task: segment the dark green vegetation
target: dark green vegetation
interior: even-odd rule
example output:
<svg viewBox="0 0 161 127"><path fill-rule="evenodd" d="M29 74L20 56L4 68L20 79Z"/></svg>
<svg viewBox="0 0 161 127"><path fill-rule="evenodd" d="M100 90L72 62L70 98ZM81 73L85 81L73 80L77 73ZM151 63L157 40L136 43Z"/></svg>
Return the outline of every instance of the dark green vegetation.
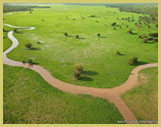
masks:
<svg viewBox="0 0 161 127"><path fill-rule="evenodd" d="M129 12L122 12L117 8L113 8L102 6L80 6L57 4L53 5L49 8L35 8L31 15L26 11L20 12L13 12L14 15L4 16L4 22L10 24L18 26L33 26L37 28L34 30L17 32L13 34L20 42L17 48L12 52L8 54L9 58L19 61L27 61L28 59L32 59L40 65L50 71L53 76L63 81L78 85L83 85L93 87L105 87L111 88L120 85L125 81L126 81L132 69L139 65L149 63L157 62L158 57L157 49L158 51L157 37L150 36L158 33L157 22L156 23L157 17L155 19L141 18L142 17L151 17L151 15L145 14L140 14ZM81 74L83 78L76 80L73 79L73 75L74 71L73 66L78 63L82 63L85 71ZM134 57L138 57L138 64L132 66L128 64L129 60ZM27 43L31 43L33 47L32 50L27 50L24 45ZM6 37L4 40L4 48L9 43ZM120 55L115 54L118 50L122 54ZM4 30L12 29L5 26ZM40 44L36 42L42 42Z"/></svg>
<svg viewBox="0 0 161 127"><path fill-rule="evenodd" d="M120 114L113 104L109 104L107 100L89 96L85 95L75 95L62 92L51 86L44 81L37 73L30 70L18 67L10 67L4 64L4 91L3 89L4 95L4 116L3 114L4 123L8 124L12 124L16 123L19 124L28 123L32 124L34 123L38 124L38 123L42 124L47 123L45 124L60 123L83 123L81 124L90 123L117 123L118 120L124 120Z"/></svg>
<svg viewBox="0 0 161 127"><path fill-rule="evenodd" d="M8 4L4 4L4 8L3 11L4 13L8 12L21 11L30 11L30 15L32 12L33 8L50 8L50 6L40 6L28 5L24 5L26 4L22 5L15 4L15 5Z"/></svg>
<svg viewBox="0 0 161 127"><path fill-rule="evenodd" d="M137 86L131 90L124 93L122 96L123 99L128 106L135 115L137 118L137 120L155 121L159 120L158 119L158 68L150 68L148 69L142 70L139 74L139 82Z"/></svg>

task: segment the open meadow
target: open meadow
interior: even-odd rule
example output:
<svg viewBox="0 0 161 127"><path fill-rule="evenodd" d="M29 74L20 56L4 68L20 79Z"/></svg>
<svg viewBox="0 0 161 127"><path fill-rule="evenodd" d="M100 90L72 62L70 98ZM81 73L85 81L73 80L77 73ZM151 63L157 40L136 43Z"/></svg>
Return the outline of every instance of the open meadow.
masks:
<svg viewBox="0 0 161 127"><path fill-rule="evenodd" d="M4 65L4 123L107 123L117 123L128 118L122 111L123 106L130 112L131 116L129 118L138 120L157 121L158 117L157 112L157 92L158 88L157 79L158 72L156 65L158 61L158 29L157 4L133 4L129 5L113 4L92 5L88 4L36 4L32 5L16 4L12 5L8 4L4 4L3 29L3 51L5 51L11 46L13 41L8 37L10 31L13 31L13 36L19 41L18 45L6 54L9 59L21 62L21 67L16 67ZM46 70L57 80L80 87L83 85L82 90L86 88L97 90L99 97L96 93L91 93L87 95L72 94L71 89L67 90L59 91L63 88L49 86L49 80L44 81L44 77L31 70L22 67L28 64L34 66L41 66ZM122 108L117 105L117 101L110 100L106 94L102 96L98 91L113 89L124 84L132 74L132 70L140 66L144 69L142 65L147 65L147 67L156 67L143 70L137 72L139 79L137 83L133 84L134 88L129 88L125 93L117 92L120 94L114 93L108 95L116 94L123 104ZM19 27L35 27L29 31ZM145 110L141 109L146 106ZM147 114L151 114L148 118ZM132 79L129 84L133 82Z"/></svg>

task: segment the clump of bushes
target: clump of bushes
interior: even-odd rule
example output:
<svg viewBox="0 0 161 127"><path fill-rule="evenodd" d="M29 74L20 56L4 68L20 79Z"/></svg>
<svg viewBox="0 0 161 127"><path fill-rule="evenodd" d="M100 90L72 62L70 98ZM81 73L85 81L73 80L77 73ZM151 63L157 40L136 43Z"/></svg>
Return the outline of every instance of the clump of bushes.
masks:
<svg viewBox="0 0 161 127"><path fill-rule="evenodd" d="M81 74L83 71L83 65L81 64L75 64L74 67L74 73L73 74L74 78L78 80L80 78Z"/></svg>
<svg viewBox="0 0 161 127"><path fill-rule="evenodd" d="M130 65L137 65L138 63L138 58L136 57L134 57L130 59L128 63Z"/></svg>
<svg viewBox="0 0 161 127"><path fill-rule="evenodd" d="M97 36L100 37L102 35L99 33L97 33Z"/></svg>
<svg viewBox="0 0 161 127"><path fill-rule="evenodd" d="M149 36L154 37L158 37L158 33L150 33Z"/></svg>
<svg viewBox="0 0 161 127"><path fill-rule="evenodd" d="M32 44L31 43L27 43L26 45L25 43L25 46L27 49L31 49L32 48Z"/></svg>

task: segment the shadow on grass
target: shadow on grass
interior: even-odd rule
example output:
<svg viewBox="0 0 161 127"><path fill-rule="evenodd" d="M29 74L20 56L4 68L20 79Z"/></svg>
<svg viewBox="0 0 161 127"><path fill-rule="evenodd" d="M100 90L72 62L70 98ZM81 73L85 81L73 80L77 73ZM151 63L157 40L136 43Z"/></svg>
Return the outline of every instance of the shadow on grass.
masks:
<svg viewBox="0 0 161 127"><path fill-rule="evenodd" d="M116 55L120 56L125 56L125 54L121 53Z"/></svg>
<svg viewBox="0 0 161 127"><path fill-rule="evenodd" d="M79 39L86 39L82 37L78 37L80 38L76 38Z"/></svg>
<svg viewBox="0 0 161 127"><path fill-rule="evenodd" d="M42 50L39 48L34 48L34 47L29 50Z"/></svg>
<svg viewBox="0 0 161 127"><path fill-rule="evenodd" d="M89 77L85 76L81 76L79 79L79 80L88 81L93 81L93 79Z"/></svg>
<svg viewBox="0 0 161 127"><path fill-rule="evenodd" d="M138 61L138 63L130 66L137 66L141 65L148 64L148 62L140 61Z"/></svg>
<svg viewBox="0 0 161 127"><path fill-rule="evenodd" d="M98 73L99 72L91 71L83 71L82 74L89 75L97 75Z"/></svg>
<svg viewBox="0 0 161 127"><path fill-rule="evenodd" d="M99 37L102 38L108 38L106 37Z"/></svg>

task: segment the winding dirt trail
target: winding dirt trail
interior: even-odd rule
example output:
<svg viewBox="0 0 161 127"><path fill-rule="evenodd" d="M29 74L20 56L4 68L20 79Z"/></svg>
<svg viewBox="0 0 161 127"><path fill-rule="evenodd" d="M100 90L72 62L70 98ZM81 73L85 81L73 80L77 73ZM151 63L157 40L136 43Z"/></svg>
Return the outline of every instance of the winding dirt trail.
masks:
<svg viewBox="0 0 161 127"><path fill-rule="evenodd" d="M146 68L156 67L159 65L156 63L141 65L132 70L132 71L127 81L125 81L122 85L112 88L96 88L81 86L70 84L59 80L52 76L47 70L40 66L36 65L23 64L22 62L15 61L8 58L7 55L10 52L15 48L16 48L19 42L18 41L13 35L13 31L9 31L11 32L8 32L8 37L12 42L12 43L11 47L6 50L3 54L3 64L5 64L11 66L16 66L21 67L28 68L40 74L43 79L48 83L54 87L65 92L71 93L74 94L85 94L98 97L104 98L113 103L118 109L122 115L127 124L128 123L131 123L131 121L137 121L135 117L131 111L129 109L121 98L120 95L126 91L131 89L132 88L136 85L137 85L138 75L139 71ZM36 28L34 27L22 27L14 26L7 24L3 24L10 27L19 28L23 29L24 30L32 30Z"/></svg>

